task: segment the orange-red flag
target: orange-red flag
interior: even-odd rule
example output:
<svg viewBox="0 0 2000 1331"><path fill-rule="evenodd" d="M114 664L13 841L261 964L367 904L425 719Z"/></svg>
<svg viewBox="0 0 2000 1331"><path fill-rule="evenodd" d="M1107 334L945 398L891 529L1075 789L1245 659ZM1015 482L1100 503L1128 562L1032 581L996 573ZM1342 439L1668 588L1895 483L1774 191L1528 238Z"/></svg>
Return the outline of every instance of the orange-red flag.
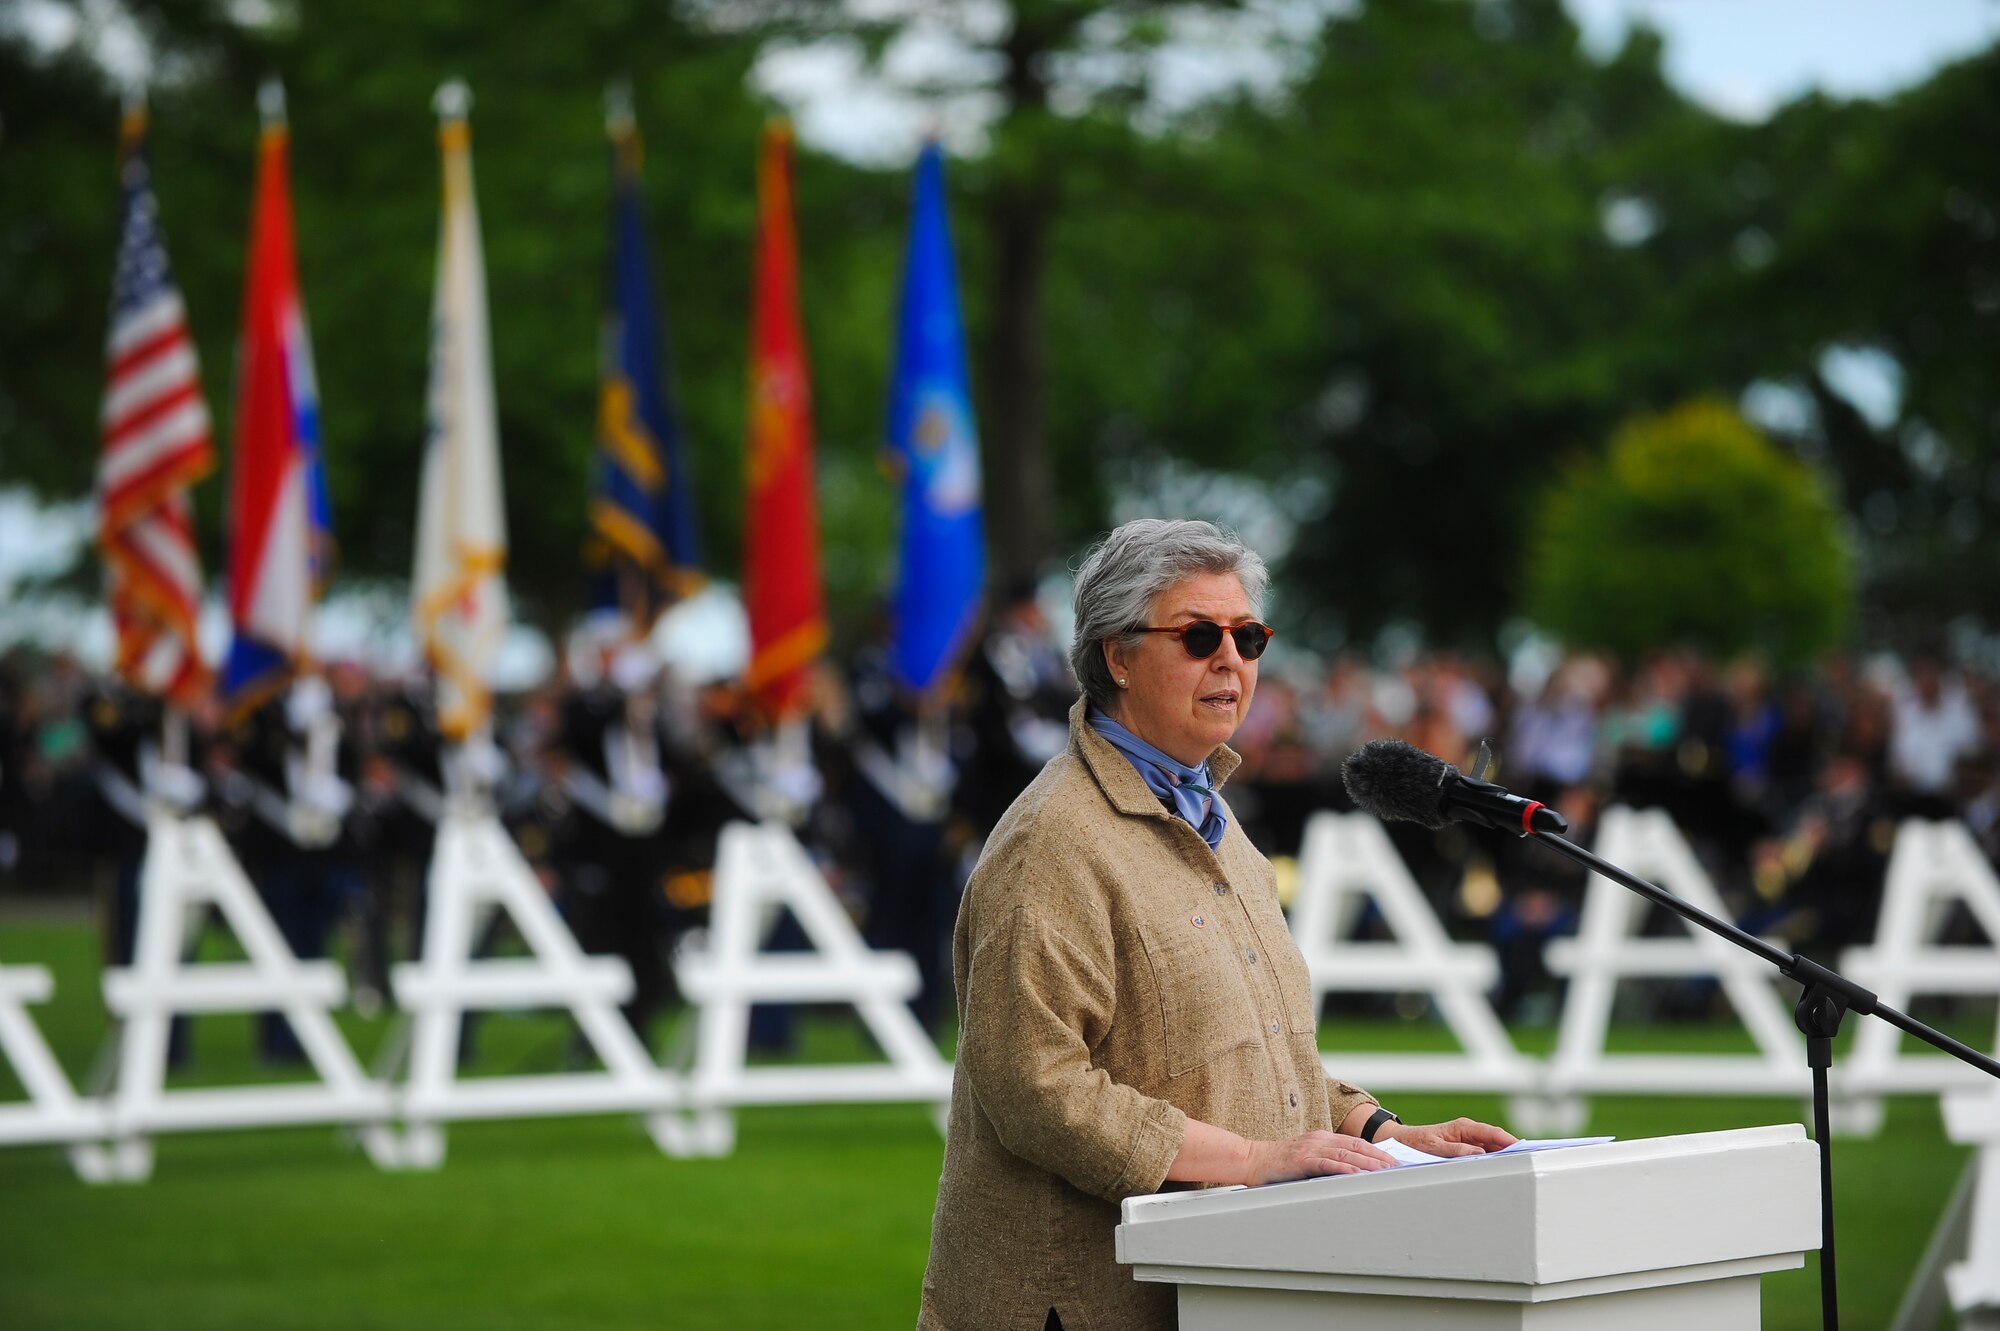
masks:
<svg viewBox="0 0 2000 1331"><path fill-rule="evenodd" d="M808 366L799 313L796 246L791 207L791 134L788 126L778 121L765 129L759 171L759 221L754 262L744 536L744 595L753 643L747 685L766 715L778 720L801 710L807 668L824 648L827 636L819 568Z"/></svg>

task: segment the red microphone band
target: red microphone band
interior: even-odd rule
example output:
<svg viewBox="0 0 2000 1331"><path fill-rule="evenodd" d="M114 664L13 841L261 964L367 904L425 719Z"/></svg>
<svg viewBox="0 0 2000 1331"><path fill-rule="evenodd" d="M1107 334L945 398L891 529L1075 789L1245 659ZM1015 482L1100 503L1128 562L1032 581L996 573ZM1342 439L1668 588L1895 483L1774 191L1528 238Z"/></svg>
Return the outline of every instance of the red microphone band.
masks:
<svg viewBox="0 0 2000 1331"><path fill-rule="evenodd" d="M1534 834L1531 820L1536 812L1546 807L1544 803L1537 801L1528 801L1523 809L1522 820L1523 836L1529 836Z"/></svg>

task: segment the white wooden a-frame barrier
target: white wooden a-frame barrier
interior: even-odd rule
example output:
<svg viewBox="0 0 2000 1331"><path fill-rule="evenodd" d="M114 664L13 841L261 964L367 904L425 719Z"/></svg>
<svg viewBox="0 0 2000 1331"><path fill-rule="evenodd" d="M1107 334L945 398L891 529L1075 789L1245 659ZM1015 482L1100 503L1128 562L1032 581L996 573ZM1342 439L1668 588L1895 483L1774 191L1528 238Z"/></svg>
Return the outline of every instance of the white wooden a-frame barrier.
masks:
<svg viewBox="0 0 2000 1331"><path fill-rule="evenodd" d="M1962 1331L2000 1331L2000 1087L1988 1080L1989 1090L1946 1095L1943 1108L1947 1135L1954 1141L1973 1144L1977 1149L1970 1202L1970 1219L1961 1260L1944 1271L1946 1288Z"/></svg>
<svg viewBox="0 0 2000 1331"><path fill-rule="evenodd" d="M1779 1095L1811 1092L1804 1042L1773 982L1779 977L1770 963L1676 916L1670 936L1647 937L1637 934L1652 906L1643 897L1601 875L1591 874L1578 935L1549 941L1547 959L1552 972L1569 978L1556 1049L1544 1073L1550 1102L1538 1118L1546 1130L1576 1130L1587 1118L1589 1093ZM1744 1055L1610 1054L1605 1050L1617 984L1623 980L1715 976L1761 1053ZM1596 853L1714 916L1730 918L1719 894L1670 817L1662 809L1634 810L1620 806L1605 810L1596 841Z"/></svg>
<svg viewBox="0 0 2000 1331"><path fill-rule="evenodd" d="M386 1123L393 1109L387 1088L367 1077L329 1014L346 996L345 976L332 961L301 961L292 953L211 818L179 818L157 810L148 820L148 841L141 874L134 964L104 972L106 1006L121 1023L114 1087L104 1101L112 1152L103 1160L105 1176L140 1181L152 1172L148 1133L318 1123L356 1124L371 1155L383 1162L394 1143ZM177 1013L258 1011L279 1009L290 1022L320 1081L167 1091L164 1084L171 1021ZM246 953L244 963L184 964L185 946L210 904L218 909Z"/></svg>
<svg viewBox="0 0 2000 1331"><path fill-rule="evenodd" d="M95 1142L107 1136L107 1120L101 1101L78 1097L25 1006L49 1000L54 990L50 974L44 966L0 966L0 1053L18 1076L27 1095L25 1103L0 1104L0 1146L47 1142L68 1143L72 1163L78 1174L91 1181L108 1181L118 1176L113 1161Z"/></svg>
<svg viewBox="0 0 2000 1331"><path fill-rule="evenodd" d="M396 1164L414 1168L437 1168L445 1155L445 1123L453 1120L628 1112L641 1113L658 1147L674 1156L704 1153L673 1112L686 1102L680 1080L654 1063L618 1008L632 993L632 973L623 958L586 955L557 914L537 878L492 811L472 799L456 799L439 822L427 883L427 918L420 961L394 966L391 983L399 1006L412 1016L413 1030L401 1107L406 1126ZM601 1071L467 1078L456 1076L462 1018L468 1010L568 1008L603 1063ZM531 953L529 957L474 959L473 952L485 922L493 909L506 909Z"/></svg>
<svg viewBox="0 0 2000 1331"><path fill-rule="evenodd" d="M1299 881L1290 912L1290 929L1312 976L1315 1010L1328 992L1428 992L1461 1047L1459 1052L1426 1054L1333 1051L1323 1055L1329 1072L1366 1086L1400 1090L1478 1090L1520 1094L1537 1086L1537 1065L1515 1049L1488 998L1500 972L1494 950L1481 943L1453 943L1379 822L1368 813L1340 814L1322 810L1306 822L1299 864ZM1357 941L1348 937L1367 899L1375 901L1393 938L1387 941Z"/></svg>
<svg viewBox="0 0 2000 1331"><path fill-rule="evenodd" d="M1914 993L2000 997L2000 880L1962 822L1910 819L1901 824L1891 853L1873 945L1846 950L1838 961L1842 973L1875 992L1884 1004L1907 1012ZM1989 1079L1977 1069L1925 1046L1904 1055L1902 1031L1879 1019L1849 1017L1859 1023L1851 1050L1835 1063L1835 1127L1840 1132L1874 1135L1884 1120L1880 1096L1983 1088ZM1940 946L1938 936L1959 902L1969 910L1987 937L1984 945ZM1987 1051L2000 1050L2000 1033Z"/></svg>
<svg viewBox="0 0 2000 1331"><path fill-rule="evenodd" d="M690 1097L697 1109L694 1126L704 1144L727 1151L734 1141L734 1106L839 1102L916 1102L934 1105L940 1118L950 1096L951 1070L906 1004L920 986L916 966L907 953L870 950L789 827L773 819L759 824L729 823L720 834L710 921L704 945L685 944L674 963L680 989L698 1009ZM746 1067L749 1009L755 1003L852 1004L889 1060L882 1064ZM808 952L768 952L759 949L770 923L779 908L789 908L812 946Z"/></svg>

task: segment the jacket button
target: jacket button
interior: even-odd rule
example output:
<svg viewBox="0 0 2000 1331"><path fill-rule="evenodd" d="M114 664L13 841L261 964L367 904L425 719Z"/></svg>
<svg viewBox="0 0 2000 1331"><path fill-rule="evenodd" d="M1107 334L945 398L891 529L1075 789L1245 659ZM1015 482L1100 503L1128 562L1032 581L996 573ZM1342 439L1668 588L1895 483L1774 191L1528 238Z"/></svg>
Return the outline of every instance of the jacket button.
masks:
<svg viewBox="0 0 2000 1331"><path fill-rule="evenodd" d="M1296 1109L1298 1106L1298 1097L1295 1091L1288 1095L1289 1107Z"/></svg>
<svg viewBox="0 0 2000 1331"><path fill-rule="evenodd" d="M1213 884L1213 889L1215 894L1220 897L1229 895L1231 889L1227 883L1218 881Z"/></svg>
<svg viewBox="0 0 2000 1331"><path fill-rule="evenodd" d="M1257 964L1258 958L1255 949L1246 949L1246 958L1250 964Z"/></svg>
<svg viewBox="0 0 2000 1331"><path fill-rule="evenodd" d="M1268 1029L1270 1033L1274 1035L1278 1034L1280 1030L1280 1026L1279 1022L1273 1020L1268 1023Z"/></svg>

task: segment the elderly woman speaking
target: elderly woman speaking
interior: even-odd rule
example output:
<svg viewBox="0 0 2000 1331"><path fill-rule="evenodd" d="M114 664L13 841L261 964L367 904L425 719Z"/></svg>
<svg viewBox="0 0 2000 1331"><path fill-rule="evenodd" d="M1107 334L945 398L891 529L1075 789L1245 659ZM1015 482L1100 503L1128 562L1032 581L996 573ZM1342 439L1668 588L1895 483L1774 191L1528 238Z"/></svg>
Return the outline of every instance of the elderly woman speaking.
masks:
<svg viewBox="0 0 2000 1331"><path fill-rule="evenodd" d="M1137 1284L1113 1257L1119 1200L1169 1184L1251 1184L1393 1166L1376 1143L1391 1137L1436 1154L1471 1154L1511 1143L1504 1130L1463 1119L1431 1126L1403 1125L1364 1090L1326 1077L1316 1043L1314 993L1275 896L1273 870L1232 818L1220 790L1240 759L1226 745L1247 714L1271 629L1259 621L1268 577L1261 559L1224 530L1198 521L1138 520L1120 527L1089 555L1077 580L1074 666L1084 695L1071 712L1068 750L1050 762L995 827L967 889L953 939L960 1033L946 1150L918 1326L934 1331L1097 1331L1175 1326L1173 1287Z"/></svg>

